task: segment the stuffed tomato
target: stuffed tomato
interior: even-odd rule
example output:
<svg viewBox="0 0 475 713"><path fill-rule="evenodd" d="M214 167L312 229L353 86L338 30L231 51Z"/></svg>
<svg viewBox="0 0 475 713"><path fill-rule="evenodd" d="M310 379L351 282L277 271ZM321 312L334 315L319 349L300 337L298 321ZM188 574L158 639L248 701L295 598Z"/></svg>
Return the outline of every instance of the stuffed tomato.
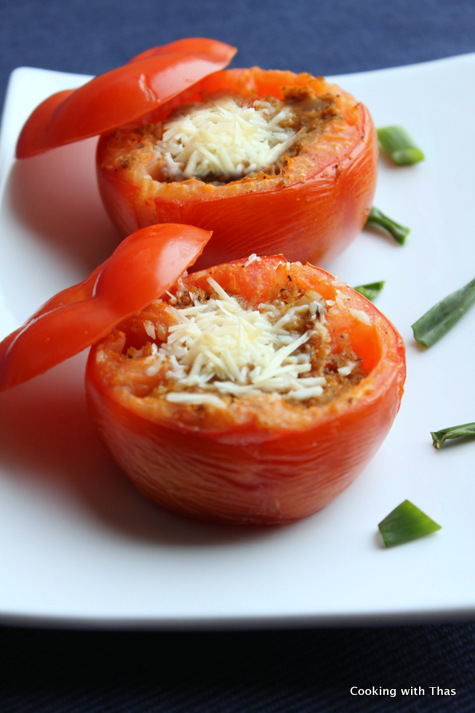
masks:
<svg viewBox="0 0 475 713"><path fill-rule="evenodd" d="M162 507L191 518L239 524L273 525L294 521L319 511L351 484L379 448L399 409L405 377L404 343L393 325L366 299L322 269L276 257L252 258L187 274L140 313L124 321L91 349L86 369L86 392L91 416L109 451L137 489Z"/></svg>
<svg viewBox="0 0 475 713"><path fill-rule="evenodd" d="M377 141L374 125L368 109L349 94L321 77L255 67L248 69L226 69L209 75L135 123L104 134L100 137L97 153L97 171L100 191L105 207L121 234L125 235L143 226L169 221L187 223L213 231L213 237L193 269L203 268L252 254L285 254L288 259L326 265L349 245L364 226L372 204L377 179Z"/></svg>

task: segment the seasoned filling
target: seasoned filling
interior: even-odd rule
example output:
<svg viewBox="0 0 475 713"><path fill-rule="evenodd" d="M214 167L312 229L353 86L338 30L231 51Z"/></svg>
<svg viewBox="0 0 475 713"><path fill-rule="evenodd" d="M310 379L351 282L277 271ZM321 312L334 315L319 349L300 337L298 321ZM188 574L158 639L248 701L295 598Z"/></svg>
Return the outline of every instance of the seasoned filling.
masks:
<svg viewBox="0 0 475 713"><path fill-rule="evenodd" d="M212 98L202 103L186 105L175 110L166 120L155 127L157 164L153 172L155 178L163 182L180 181L194 177L207 182L224 183L262 172L272 175L277 175L285 164L285 158L296 154L309 135L321 130L323 122L336 114L331 97L320 98L305 89L288 90L283 101L272 97L246 101L241 97L225 95Z"/></svg>
<svg viewBox="0 0 475 713"><path fill-rule="evenodd" d="M321 295L311 290L303 291L290 287L276 300L252 308L242 298L227 293L213 278L208 277L209 293L195 287L179 292L161 305L169 326L162 342L152 321L144 326L151 342L140 349L130 347L126 355L130 358L143 358L147 376L159 378L153 394L171 402L195 405L208 404L224 408L231 399L267 394L280 397L290 403L306 405L331 399L364 377L360 359L349 349L332 354L330 336L325 317L328 307Z"/></svg>

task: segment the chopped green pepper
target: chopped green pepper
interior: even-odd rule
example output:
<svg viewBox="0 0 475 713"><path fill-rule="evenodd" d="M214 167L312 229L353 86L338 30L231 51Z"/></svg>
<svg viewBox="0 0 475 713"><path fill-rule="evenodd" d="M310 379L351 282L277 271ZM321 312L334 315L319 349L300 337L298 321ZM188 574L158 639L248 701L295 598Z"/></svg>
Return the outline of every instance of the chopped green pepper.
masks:
<svg viewBox="0 0 475 713"><path fill-rule="evenodd" d="M475 301L475 278L473 280L461 288L450 294L437 303L412 325L414 336L417 341L427 347L431 346L449 331Z"/></svg>
<svg viewBox="0 0 475 713"><path fill-rule="evenodd" d="M413 140L406 130L403 127L394 125L377 129L378 141L381 149L388 154L396 165L412 165L423 160L424 156L423 152L418 148Z"/></svg>
<svg viewBox="0 0 475 713"><path fill-rule="evenodd" d="M446 440L450 439L469 438L475 438L475 423L468 423L460 425L446 428L431 433L434 447L438 449L442 447Z"/></svg>
<svg viewBox="0 0 475 713"><path fill-rule="evenodd" d="M385 281L379 281L377 282L369 283L362 285L356 286L354 289L368 299L372 301L377 297L385 285Z"/></svg>
<svg viewBox="0 0 475 713"><path fill-rule="evenodd" d="M402 245L405 243L406 239L410 232L410 228L404 226L398 223L389 217L376 207L374 205L371 209L366 222L365 227L372 228L383 228L383 230L389 233L398 243Z"/></svg>
<svg viewBox="0 0 475 713"><path fill-rule="evenodd" d="M441 529L439 525L407 499L393 510L378 524L378 528L381 534L385 547L390 547L409 542L416 539L429 535Z"/></svg>

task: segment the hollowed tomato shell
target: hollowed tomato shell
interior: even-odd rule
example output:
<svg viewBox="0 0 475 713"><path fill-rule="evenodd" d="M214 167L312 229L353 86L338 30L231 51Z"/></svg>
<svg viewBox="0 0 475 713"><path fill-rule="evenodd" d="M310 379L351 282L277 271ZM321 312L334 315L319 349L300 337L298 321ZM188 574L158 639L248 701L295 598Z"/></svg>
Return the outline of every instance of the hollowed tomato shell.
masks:
<svg viewBox="0 0 475 713"><path fill-rule="evenodd" d="M252 254L285 254L289 260L307 261L325 266L351 243L364 226L372 204L376 185L378 148L375 129L369 110L349 94L321 77L276 70L253 69L231 69L214 73L161 108L150 120L163 119L181 103L198 101L215 91L230 91L245 97L282 97L285 87L310 88L319 96L333 96L336 116L327 121L321 134L296 157L290 159L281 175L271 177L260 174L217 186L195 179L166 183L154 179L154 139L129 127L100 137L97 154L97 168L99 188L106 209L121 234L126 235L140 227L161 222L182 222L213 230L213 237L193 269L199 269Z"/></svg>
<svg viewBox="0 0 475 713"><path fill-rule="evenodd" d="M290 275L302 288L318 290L330 302L327 317L335 352L346 338L362 360L368 375L355 386L329 402L312 408L292 408L282 400L275 401L238 399L226 409L175 404L153 396L154 381L137 358L128 360L124 353L125 344L136 341L145 321L153 320L153 308L146 310L138 318L124 324L91 350L86 370L86 390L90 413L99 433L116 461L139 491L164 508L195 519L242 524L270 525L287 523L308 516L324 507L350 485L374 455L388 432L399 409L406 372L404 344L396 329L370 302L323 270L309 265L288 265L280 258L266 258L243 267L245 261L222 265L188 275L183 282L205 286L209 273L230 293L242 295L253 304L275 297Z"/></svg>

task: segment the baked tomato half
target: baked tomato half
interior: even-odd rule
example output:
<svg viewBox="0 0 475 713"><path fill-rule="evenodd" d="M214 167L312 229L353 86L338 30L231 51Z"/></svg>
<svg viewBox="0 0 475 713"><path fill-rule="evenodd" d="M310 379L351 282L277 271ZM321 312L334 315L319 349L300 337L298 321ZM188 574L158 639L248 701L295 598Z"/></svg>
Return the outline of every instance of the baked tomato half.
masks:
<svg viewBox="0 0 475 713"><path fill-rule="evenodd" d="M136 125L118 129L100 138L97 154L97 169L100 192L106 209L121 234L125 235L145 225L169 221L190 223L213 231L213 237L195 267L202 268L251 254L285 254L288 259L326 265L346 248L363 228L372 205L377 177L377 139L372 119L366 107L340 88L318 76L256 68L228 69L208 76Z"/></svg>
<svg viewBox="0 0 475 713"><path fill-rule="evenodd" d="M321 77L255 67L247 69L225 69L234 57L235 48L219 41L201 38L185 38L142 52L123 65L95 77L77 89L61 91L47 98L31 114L20 132L15 155L20 160L89 137L98 136L97 169L100 192L107 211L123 237L149 225L161 223L185 223L213 231L213 237L194 269L198 269L251 254L285 254L287 258L325 265L344 250L362 229L371 209L377 178L377 137L369 110L344 90Z"/></svg>
<svg viewBox="0 0 475 713"><path fill-rule="evenodd" d="M86 392L91 417L111 454L138 490L164 508L192 518L240 524L270 525L288 523L317 512L347 488L369 462L388 432L399 409L405 378L405 352L401 336L372 303L322 269L276 257L252 257L187 274L139 314L127 319L91 349L86 370Z"/></svg>

